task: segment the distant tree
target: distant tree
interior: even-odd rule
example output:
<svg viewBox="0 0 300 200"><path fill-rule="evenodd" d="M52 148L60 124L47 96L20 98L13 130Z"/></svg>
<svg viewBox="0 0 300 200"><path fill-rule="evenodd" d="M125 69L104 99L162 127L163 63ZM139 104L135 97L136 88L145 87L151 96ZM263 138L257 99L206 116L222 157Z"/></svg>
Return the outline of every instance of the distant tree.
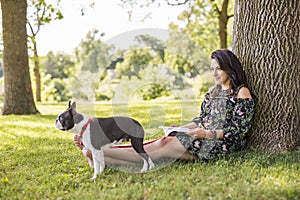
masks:
<svg viewBox="0 0 300 200"><path fill-rule="evenodd" d="M144 35L139 35L135 37L135 40L138 44L140 46L150 47L153 51L157 53L159 58L160 58L161 62L164 62L165 57L165 51L166 47L165 44L162 43L164 42L155 37L151 36L147 34Z"/></svg>
<svg viewBox="0 0 300 200"><path fill-rule="evenodd" d="M5 85L4 89L5 93L4 98L4 106L2 112L4 114L34 114L38 113L33 97L29 69L27 46L26 17L26 13L27 7L26 0L10 1L5 0L1 0L2 19L3 41L4 48L3 52L4 74Z"/></svg>
<svg viewBox="0 0 300 200"><path fill-rule="evenodd" d="M47 4L46 0L29 0L28 2L28 6L27 23L29 27L29 32L28 36L32 45L33 56L34 70L35 79L36 87L36 101L41 101L41 77L40 72L39 59L37 47L36 37L40 30L42 26L46 24L51 22L53 20L62 19L63 17L62 13L61 12L58 8L56 8L51 4ZM57 6L60 2L60 0L57 0Z"/></svg>
<svg viewBox="0 0 300 200"><path fill-rule="evenodd" d="M99 30L95 29L93 29L86 34L86 38L80 42L80 44L75 49L76 63L80 65L80 70L93 72L102 72L106 70L109 66L113 60L112 57L114 50L114 46L112 45L108 45L102 42L100 38L104 36L104 32L99 34Z"/></svg>
<svg viewBox="0 0 300 200"><path fill-rule="evenodd" d="M100 36L99 34L99 30L95 29L93 29L86 34L86 38L83 40L81 40L80 44L75 49L76 62L78 63L82 63L89 55L91 51L93 51L96 47L102 43L101 38L103 35L104 37L104 33L100 33Z"/></svg>
<svg viewBox="0 0 300 200"><path fill-rule="evenodd" d="M74 77L70 79L72 86L70 86L69 90L72 96L76 98L80 98L88 100L93 100L97 96L96 91L98 86L102 80L106 77L107 73L107 69L116 68L112 62L117 60L113 59L114 53L114 45L108 45L102 42L100 38L104 36L104 33L99 33L98 29L93 29L87 33L86 38L81 41L79 45L75 49L75 62L77 70Z"/></svg>
<svg viewBox="0 0 300 200"><path fill-rule="evenodd" d="M43 76L42 85L42 99L48 101L65 101L69 99L70 95L68 89L67 84L71 78L73 78L76 72L75 65L73 57L62 52L59 52L55 54L51 50L47 55L45 61L40 65L45 67L45 76Z"/></svg>
<svg viewBox="0 0 300 200"><path fill-rule="evenodd" d="M56 102L66 101L70 99L71 97L67 85L68 87L68 79L62 79L56 78L52 79L47 76L46 75L43 79L43 91L42 89L43 96L43 100L48 101L58 101Z"/></svg>
<svg viewBox="0 0 300 200"><path fill-rule="evenodd" d="M139 76L132 76L130 79L129 76L122 76L119 81L117 86L113 88L112 100L123 101L128 101L128 98L134 98L142 100L148 100L155 99L162 96L167 96L171 94L173 90L178 88L176 84L176 75L178 74L171 70L168 66L162 64L155 65L149 64L139 70Z"/></svg>
<svg viewBox="0 0 300 200"><path fill-rule="evenodd" d="M141 70L139 74L141 78L139 90L142 96L143 100L148 100L155 99L162 96L166 96L170 95L171 91L174 87L176 76L171 72L169 68L164 65L154 66L148 65L147 67Z"/></svg>
<svg viewBox="0 0 300 200"><path fill-rule="evenodd" d="M72 61L72 57L69 55L59 52L55 54L51 51L47 53L46 59L43 64L46 70L46 73L51 75L51 77L52 79L57 78L62 79L67 78L74 75L75 73L75 63Z"/></svg>
<svg viewBox="0 0 300 200"><path fill-rule="evenodd" d="M140 78L139 73L139 72L147 66L153 58L151 54L151 49L147 48L142 48L133 46L133 47L129 48L131 49L123 55L125 61L116 66L116 73L118 78L120 78L123 76L127 76L130 78L129 79L134 76Z"/></svg>
<svg viewBox="0 0 300 200"><path fill-rule="evenodd" d="M208 70L209 70L210 62L209 54L195 42L186 34L170 30L170 36L166 43L168 48L166 52L166 59L165 63L176 71L186 76L188 75L191 78L203 73Z"/></svg>
<svg viewBox="0 0 300 200"><path fill-rule="evenodd" d="M106 43L101 43L92 50L90 51L88 55L82 63L81 66L81 70L86 71L95 72L93 73L98 72L102 73L107 69L111 62L111 56L110 51L112 48L112 47L105 44Z"/></svg>

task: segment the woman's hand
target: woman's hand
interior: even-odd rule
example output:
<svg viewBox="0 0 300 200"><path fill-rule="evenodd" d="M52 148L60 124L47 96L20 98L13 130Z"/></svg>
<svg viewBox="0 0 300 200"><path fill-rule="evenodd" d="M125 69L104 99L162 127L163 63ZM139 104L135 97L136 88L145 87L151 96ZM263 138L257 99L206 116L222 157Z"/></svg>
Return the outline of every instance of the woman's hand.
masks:
<svg viewBox="0 0 300 200"><path fill-rule="evenodd" d="M82 151L83 147L81 143L81 139L80 136L75 134L73 140L75 145L78 147L79 147Z"/></svg>
<svg viewBox="0 0 300 200"><path fill-rule="evenodd" d="M206 138L209 133L208 130L206 130L202 128L197 127L197 128L190 129L188 133L186 134L188 134L195 138Z"/></svg>

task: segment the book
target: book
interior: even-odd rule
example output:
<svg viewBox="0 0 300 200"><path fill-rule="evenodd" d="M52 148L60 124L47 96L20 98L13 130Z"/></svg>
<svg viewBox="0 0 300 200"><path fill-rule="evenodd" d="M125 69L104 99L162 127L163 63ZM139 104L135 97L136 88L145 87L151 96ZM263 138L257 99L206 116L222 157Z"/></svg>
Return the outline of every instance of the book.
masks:
<svg viewBox="0 0 300 200"><path fill-rule="evenodd" d="M189 128L179 127L175 127L163 126L159 126L159 128L163 129L165 134L165 136L169 136L173 134L171 133L178 132L188 132L189 130Z"/></svg>

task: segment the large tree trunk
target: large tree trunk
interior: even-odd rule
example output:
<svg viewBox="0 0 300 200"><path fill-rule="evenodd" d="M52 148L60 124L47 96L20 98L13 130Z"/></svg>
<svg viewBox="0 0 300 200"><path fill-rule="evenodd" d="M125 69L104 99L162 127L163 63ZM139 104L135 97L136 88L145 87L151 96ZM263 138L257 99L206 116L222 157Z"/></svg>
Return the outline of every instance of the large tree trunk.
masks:
<svg viewBox="0 0 300 200"><path fill-rule="evenodd" d="M33 114L38 113L34 102L30 78L27 48L26 16L26 0L1 0L2 17L3 37L4 50L3 53L4 70L5 90L3 114Z"/></svg>
<svg viewBox="0 0 300 200"><path fill-rule="evenodd" d="M257 96L258 100L253 130L251 132L248 145L258 149L272 151L280 151L293 150L300 145L300 0L253 0L249 1L241 0L235 0L235 10L233 51L238 55L244 65L250 86Z"/></svg>

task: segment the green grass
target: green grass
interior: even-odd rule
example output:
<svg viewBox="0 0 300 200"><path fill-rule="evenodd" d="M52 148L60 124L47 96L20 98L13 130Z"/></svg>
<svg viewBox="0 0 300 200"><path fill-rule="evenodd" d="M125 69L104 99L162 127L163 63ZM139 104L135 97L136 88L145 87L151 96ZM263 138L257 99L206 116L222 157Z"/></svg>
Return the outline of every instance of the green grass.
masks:
<svg viewBox="0 0 300 200"><path fill-rule="evenodd" d="M277 154L262 153L251 151L246 151L234 154L230 157L224 157L214 162L205 163L199 162L190 163L176 162L154 171L142 174L125 172L109 167L93 182L88 179L93 175L93 170L89 168L80 151L73 144L73 134L65 132L55 130L54 122L57 114L66 108L66 104L39 104L38 108L43 115L17 116L0 116L0 199L144 199L286 199L300 199L300 151ZM171 101L173 102L158 102L136 103L127 105L95 104L96 116L129 115L141 121L146 130L146 140L160 137L163 133L157 127L158 125L183 124L198 114L197 107L199 103ZM79 109L93 113L91 108L78 105Z"/></svg>

